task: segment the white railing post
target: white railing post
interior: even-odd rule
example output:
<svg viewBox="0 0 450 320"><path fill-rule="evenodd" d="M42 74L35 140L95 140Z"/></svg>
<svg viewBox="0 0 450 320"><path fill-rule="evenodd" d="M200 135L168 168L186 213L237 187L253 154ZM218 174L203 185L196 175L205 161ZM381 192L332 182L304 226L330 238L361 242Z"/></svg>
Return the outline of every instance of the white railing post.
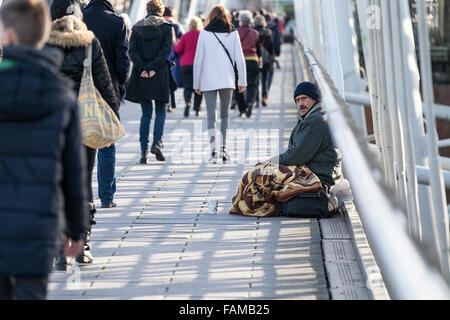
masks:
<svg viewBox="0 0 450 320"><path fill-rule="evenodd" d="M439 253L441 271L448 280L450 280L449 249L449 231L448 216L446 211L445 194L445 188L443 185L443 180L441 168L439 162L439 157L437 145L437 134L435 118L433 108L434 98L429 39L426 14L426 5L424 0L417 0L418 23L422 85L422 91L424 99L424 110L427 121L427 128L426 141L430 170L430 184L432 189L433 209L435 210L430 210L431 219L435 233L435 244Z"/></svg>
<svg viewBox="0 0 450 320"><path fill-rule="evenodd" d="M350 0L339 0L337 5L335 5L336 15L336 24L338 36L338 43L341 55L340 55L344 81L345 91L358 92L365 91L365 87L364 82L361 78L360 73L360 66L358 49L357 44L357 38L355 28L355 23L350 4ZM354 103L349 103L350 110L363 134L367 134L366 122L364 109L361 106Z"/></svg>

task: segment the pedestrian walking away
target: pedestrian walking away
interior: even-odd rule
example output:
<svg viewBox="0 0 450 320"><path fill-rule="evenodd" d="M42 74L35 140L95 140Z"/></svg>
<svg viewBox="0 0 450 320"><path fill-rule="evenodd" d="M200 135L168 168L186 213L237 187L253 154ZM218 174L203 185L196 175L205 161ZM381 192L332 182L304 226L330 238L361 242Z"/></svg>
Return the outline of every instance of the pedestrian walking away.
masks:
<svg viewBox="0 0 450 320"><path fill-rule="evenodd" d="M172 24L173 28L174 35L173 39L174 41L173 45L174 47L184 34L183 26L179 23L175 17L175 8L168 6L166 6L163 15L164 19L168 22ZM172 63L171 70L172 75L176 81L177 87L183 87L181 72L180 67L180 56L178 55L172 50L169 59ZM167 109L169 113L173 112L176 108L176 103L175 92L176 88L172 88L170 92L170 104L168 104Z"/></svg>
<svg viewBox="0 0 450 320"><path fill-rule="evenodd" d="M248 118L251 118L253 107L255 103L258 89L259 77L259 70L262 66L261 52L261 48L259 40L259 33L251 27L252 19L252 12L245 10L239 13L240 26L238 30L241 42L246 65L247 81L248 85L246 93L237 93L237 102L239 107L240 115L241 116L245 113Z"/></svg>
<svg viewBox="0 0 450 320"><path fill-rule="evenodd" d="M275 56L275 50L271 30L266 28L266 21L264 17L258 14L254 19L254 26L255 30L259 32L259 40L261 48L262 68L260 69L261 75L262 98L261 100L263 106L267 106L267 102L269 93L269 73L273 71L273 64Z"/></svg>
<svg viewBox="0 0 450 320"><path fill-rule="evenodd" d="M84 62L86 58L86 49L90 46L92 49L92 73L94 84L113 111L118 115L119 103L114 90L108 68L100 42L95 37L92 31L88 31L87 27L82 20L82 14L79 0L54 0L50 8L53 21L52 28L48 42L48 46L62 50L64 54L64 59L60 68L61 72L71 78L74 83L74 92L78 96L82 77L84 69ZM90 209L91 225L95 223L94 217L96 210L94 203L92 184L92 178L97 151L98 150L85 146L86 151L88 203ZM85 241L84 249L82 254L75 259L79 263L93 263L93 258L91 252L91 246L90 242L91 228L89 228ZM54 264L57 270L65 270L67 266L67 260L61 249ZM73 12L73 15L67 15L67 12Z"/></svg>
<svg viewBox="0 0 450 320"><path fill-rule="evenodd" d="M46 299L49 275L62 241L64 242L66 256L76 257L82 250L84 237L88 228L88 217L85 158L85 150L82 145L78 104L70 80L59 72L59 63L63 58L58 49L41 49L48 39L50 27L49 8L44 0L16 0L4 2L0 9L0 31L4 52L3 60L0 67L0 167L0 299Z"/></svg>
<svg viewBox="0 0 450 320"><path fill-rule="evenodd" d="M140 103L142 110L140 125L141 164L146 164L148 159L148 150L150 126L153 110L153 102L154 100L156 114L153 135L153 142L151 146L150 152L155 155L158 161L166 161L161 149L166 116L166 105L169 101L170 90L173 80L167 58L172 50L173 40L173 36L172 25L163 18L164 6L160 0L153 0L148 2L147 7L147 16L138 22L133 28L130 43L130 55L133 62L133 68L127 91L126 99L132 102Z"/></svg>
<svg viewBox="0 0 450 320"><path fill-rule="evenodd" d="M174 49L176 53L181 55L181 59L180 61L182 81L184 86L184 99L186 104L184 112L184 117L189 117L190 108L191 108L192 95L194 93L194 103L193 109L196 113L196 116L199 116L200 108L202 100L202 95L195 95L193 85L193 68L197 45L200 32L203 28L203 21L198 17L193 17L189 23L189 32L182 36L180 40L177 44Z"/></svg>
<svg viewBox="0 0 450 320"><path fill-rule="evenodd" d="M247 78L245 68L245 61L238 32L231 23L228 12L223 6L219 5L212 9L205 23L206 27L200 33L194 63L194 89L197 94L204 94L207 107L207 113L208 131L211 150L211 161L214 162L219 158L225 161L231 160L226 149L226 143L228 124L228 112L231 102L233 90L238 89L240 93L245 92L247 84ZM217 146L218 139L215 126L216 122L216 109L217 95L220 95L220 116L221 124L220 129L221 143L218 150ZM236 87L236 75L238 78L238 83ZM234 69L234 64L236 67L236 72Z"/></svg>
<svg viewBox="0 0 450 320"><path fill-rule="evenodd" d="M84 20L89 30L93 31L95 35L101 43L110 74L114 89L120 102L122 102L125 95L125 91L130 69L130 59L128 53L129 44L127 34L127 28L123 19L115 11L111 3L106 0L91 0L87 6L83 9ZM98 192L102 208L108 208L115 207L114 196L116 189L115 169L116 159L116 147L114 143L110 147L98 150L98 166L97 170Z"/></svg>
<svg viewBox="0 0 450 320"><path fill-rule="evenodd" d="M281 53L281 35L278 26L278 24L274 22L271 15L269 14L268 14L264 16L266 20L267 25L266 28L270 30L271 30L275 53L274 62L278 69L280 69L280 65L279 64L278 59ZM268 77L268 89L270 89L272 83L274 72L273 70L269 72Z"/></svg>

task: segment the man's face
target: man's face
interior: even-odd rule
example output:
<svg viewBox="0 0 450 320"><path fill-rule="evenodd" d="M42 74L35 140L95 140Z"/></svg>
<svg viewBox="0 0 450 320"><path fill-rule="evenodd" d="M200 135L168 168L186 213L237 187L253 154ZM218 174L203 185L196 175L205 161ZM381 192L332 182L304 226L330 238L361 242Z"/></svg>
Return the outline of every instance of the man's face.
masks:
<svg viewBox="0 0 450 320"><path fill-rule="evenodd" d="M297 105L302 116L305 116L312 108L317 102L317 101L313 99L308 96L304 95L300 95L295 98L295 100Z"/></svg>

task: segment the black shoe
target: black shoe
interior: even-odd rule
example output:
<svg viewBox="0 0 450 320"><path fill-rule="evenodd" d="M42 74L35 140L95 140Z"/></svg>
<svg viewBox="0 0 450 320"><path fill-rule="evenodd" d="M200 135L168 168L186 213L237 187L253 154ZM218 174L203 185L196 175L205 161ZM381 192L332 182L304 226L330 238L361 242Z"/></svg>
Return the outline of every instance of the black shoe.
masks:
<svg viewBox="0 0 450 320"><path fill-rule="evenodd" d="M265 108L267 105L267 97L263 97L262 102L262 104Z"/></svg>
<svg viewBox="0 0 450 320"><path fill-rule="evenodd" d="M188 103L185 107L184 114L184 115L187 119L189 116L190 106Z"/></svg>
<svg viewBox="0 0 450 320"><path fill-rule="evenodd" d="M215 164L216 164L218 159L217 153L214 149L211 153L211 158L209 160L210 163Z"/></svg>
<svg viewBox="0 0 450 320"><path fill-rule="evenodd" d="M166 160L163 154L159 148L152 148L151 151L151 153L155 155L157 160L162 162L166 161Z"/></svg>
<svg viewBox="0 0 450 320"><path fill-rule="evenodd" d="M201 110L196 110L196 117L199 117L200 111Z"/></svg>
<svg viewBox="0 0 450 320"><path fill-rule="evenodd" d="M141 153L141 157L139 161L140 164L147 164L148 158L148 152L146 151Z"/></svg>
<svg viewBox="0 0 450 320"><path fill-rule="evenodd" d="M88 264L93 263L93 259L94 260L90 250L91 249L90 236L90 230L86 235L84 243L83 251L80 255L76 257L76 262L80 263L81 264Z"/></svg>
<svg viewBox="0 0 450 320"><path fill-rule="evenodd" d="M245 113L246 113L247 118L250 118L252 114L252 109L250 108L248 108Z"/></svg>
<svg viewBox="0 0 450 320"><path fill-rule="evenodd" d="M231 159L227 152L226 147L227 146L222 146L221 149L221 157L224 163L225 162L230 161Z"/></svg>
<svg viewBox="0 0 450 320"><path fill-rule="evenodd" d="M63 251L60 251L55 259L55 268L56 270L65 271L67 270L67 266L70 265L67 263L67 259L65 256Z"/></svg>
<svg viewBox="0 0 450 320"><path fill-rule="evenodd" d="M117 207L117 204L113 201L109 202L102 202L101 207L102 208L112 208Z"/></svg>
<svg viewBox="0 0 450 320"><path fill-rule="evenodd" d="M92 255L90 251L91 250L83 250L83 253L80 255L76 257L76 261L81 264L89 264L93 263L94 260Z"/></svg>

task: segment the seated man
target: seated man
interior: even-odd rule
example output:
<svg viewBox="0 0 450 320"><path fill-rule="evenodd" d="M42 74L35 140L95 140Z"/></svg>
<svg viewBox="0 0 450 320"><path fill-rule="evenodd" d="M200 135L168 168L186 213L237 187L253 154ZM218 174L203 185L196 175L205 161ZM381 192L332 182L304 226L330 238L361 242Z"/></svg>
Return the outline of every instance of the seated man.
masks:
<svg viewBox="0 0 450 320"><path fill-rule="evenodd" d="M290 137L288 150L278 156L272 158L268 161L276 164L287 166L306 166L319 178L327 193L334 184L334 173L339 164L338 157L338 152L335 148L327 121L327 117L321 105L321 94L319 89L315 84L308 82L304 82L299 84L294 93L294 98L299 110L299 120Z"/></svg>
<svg viewBox="0 0 450 320"><path fill-rule="evenodd" d="M336 203L329 198L329 190L334 184L335 169L339 169L338 152L335 148L327 122L327 118L320 102L321 98L320 91L315 84L308 82L302 82L297 88L294 95L299 111L299 121L291 135L288 150L280 155L272 158L266 163L260 163L244 175L239 185L237 194L233 198L230 214L263 218L281 215L303 217L323 218L330 217L336 208Z"/></svg>

